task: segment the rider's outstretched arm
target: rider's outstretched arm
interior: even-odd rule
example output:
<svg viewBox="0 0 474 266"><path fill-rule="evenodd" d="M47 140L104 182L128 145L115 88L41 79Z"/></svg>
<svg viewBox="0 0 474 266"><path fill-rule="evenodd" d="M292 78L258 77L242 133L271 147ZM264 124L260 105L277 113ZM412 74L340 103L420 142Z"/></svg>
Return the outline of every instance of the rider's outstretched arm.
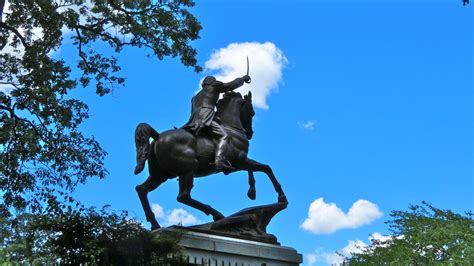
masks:
<svg viewBox="0 0 474 266"><path fill-rule="evenodd" d="M221 81L216 82L214 86L216 86L219 92L220 93L224 93L238 88L243 85L246 80L251 78L248 76L242 76L244 77L237 78L230 82L226 83L220 82Z"/></svg>

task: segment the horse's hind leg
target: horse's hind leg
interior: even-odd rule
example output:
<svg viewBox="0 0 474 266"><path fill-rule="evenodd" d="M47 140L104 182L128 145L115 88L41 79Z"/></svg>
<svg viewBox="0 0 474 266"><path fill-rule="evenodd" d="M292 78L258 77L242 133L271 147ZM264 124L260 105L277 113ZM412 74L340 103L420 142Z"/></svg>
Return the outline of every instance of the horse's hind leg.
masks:
<svg viewBox="0 0 474 266"><path fill-rule="evenodd" d="M147 196L148 192L150 192L157 188L157 187L168 179L164 178L156 178L152 176L149 176L147 180L142 184L136 186L136 190L140 199L143 208L146 216L147 221L151 223L151 228L152 230L160 228L160 226L157 221L151 209Z"/></svg>
<svg viewBox="0 0 474 266"><path fill-rule="evenodd" d="M215 221L225 218L222 214L213 208L209 205L204 204L196 200L192 199L191 195L191 191L193 187L193 183L194 177L192 173L188 174L179 176L179 193L177 199L180 202L187 205L200 210L207 215L212 215L214 220Z"/></svg>

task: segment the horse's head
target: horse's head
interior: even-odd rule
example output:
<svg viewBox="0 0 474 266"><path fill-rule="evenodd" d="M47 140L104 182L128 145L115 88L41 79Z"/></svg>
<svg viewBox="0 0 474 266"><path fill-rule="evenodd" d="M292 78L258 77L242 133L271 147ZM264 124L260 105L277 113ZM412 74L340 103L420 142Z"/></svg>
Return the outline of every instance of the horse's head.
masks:
<svg viewBox="0 0 474 266"><path fill-rule="evenodd" d="M241 119L242 125L245 131L246 135L249 140L252 138L253 134L253 130L252 125L253 117L255 114L252 103L252 95L250 91L249 91L247 95L245 95L242 102L241 113Z"/></svg>
<svg viewBox="0 0 474 266"><path fill-rule="evenodd" d="M252 96L250 92L242 98L242 94L235 92L227 92L222 99L218 101L217 108L217 115L220 119L222 124L225 126L236 128L244 131L248 139L251 139L253 134L252 123L252 119L255 113L252 104Z"/></svg>

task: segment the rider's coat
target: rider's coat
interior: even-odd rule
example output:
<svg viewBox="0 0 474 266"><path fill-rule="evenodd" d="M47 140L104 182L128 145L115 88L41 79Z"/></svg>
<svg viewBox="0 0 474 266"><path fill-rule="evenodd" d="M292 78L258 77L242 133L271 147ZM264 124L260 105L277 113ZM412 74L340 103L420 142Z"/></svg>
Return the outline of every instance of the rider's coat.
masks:
<svg viewBox="0 0 474 266"><path fill-rule="evenodd" d="M225 83L221 82L214 79L214 81L208 84L203 83L202 88L192 99L192 107L191 116L187 123L183 127L189 130L197 135L203 128L211 126L214 119L215 113L215 107L217 102L219 98L219 94L222 93L233 90L243 85L245 79L241 78L237 78L231 82Z"/></svg>

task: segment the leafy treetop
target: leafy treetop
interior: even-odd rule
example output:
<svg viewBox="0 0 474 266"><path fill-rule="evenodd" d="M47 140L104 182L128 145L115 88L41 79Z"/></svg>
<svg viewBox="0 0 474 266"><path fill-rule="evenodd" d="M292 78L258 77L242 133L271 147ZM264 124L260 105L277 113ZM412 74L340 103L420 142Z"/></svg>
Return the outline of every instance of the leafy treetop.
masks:
<svg viewBox="0 0 474 266"><path fill-rule="evenodd" d="M89 116L86 103L68 96L69 92L77 87L95 86L97 95L103 96L116 87L124 84L125 79L117 75L120 69L116 56L106 56L93 48L99 42L106 43L117 55L126 46L147 48L159 59L169 56L180 57L182 64L192 67L197 71L201 70L196 61L196 51L190 45L190 41L198 39L201 25L188 9L194 5L193 0L170 0L157 2L149 0L130 1L122 0L73 1L69 0L0 0L0 198L0 213L4 215L27 208L37 211L43 206L51 206L58 202L60 195L66 195L80 183L84 183L90 177L104 178L107 173L103 163L106 153L93 137L84 136L77 127ZM73 77L70 64L52 54L62 45L63 38L72 38L74 46L77 50L77 64L80 74Z"/></svg>
<svg viewBox="0 0 474 266"><path fill-rule="evenodd" d="M472 265L474 262L474 216L472 212L468 212L464 215L455 213L449 210L443 210L436 208L424 201L423 204L411 206L409 211L393 211L391 214L392 220L388 221L393 237L386 240L372 240L372 244L364 249L364 252L360 254L353 254L346 262L352 265L439 265Z"/></svg>

